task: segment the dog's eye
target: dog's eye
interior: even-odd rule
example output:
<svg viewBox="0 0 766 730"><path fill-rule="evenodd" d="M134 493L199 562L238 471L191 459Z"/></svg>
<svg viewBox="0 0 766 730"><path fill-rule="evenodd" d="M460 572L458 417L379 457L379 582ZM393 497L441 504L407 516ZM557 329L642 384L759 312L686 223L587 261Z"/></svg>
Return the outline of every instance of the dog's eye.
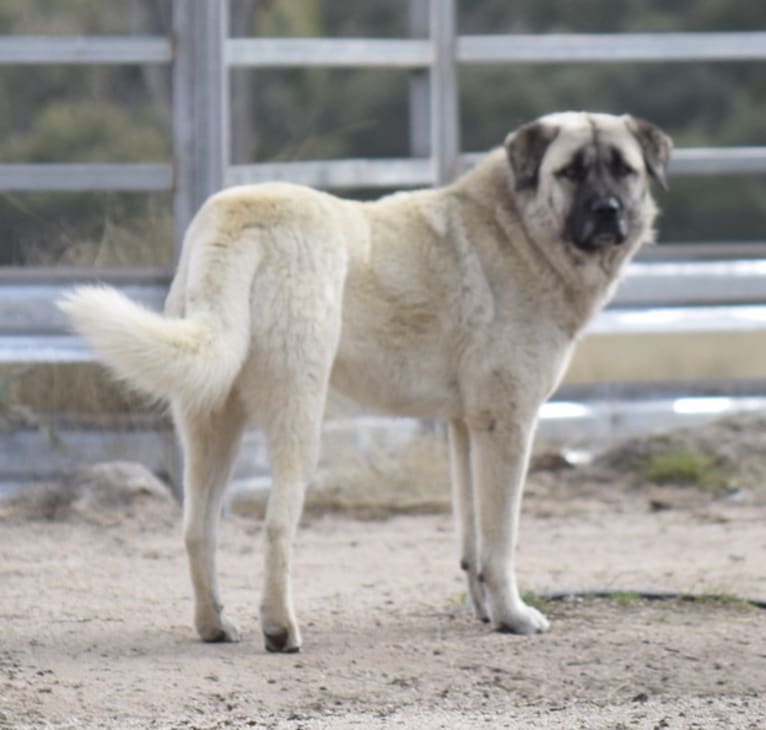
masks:
<svg viewBox="0 0 766 730"><path fill-rule="evenodd" d="M612 159L610 167L614 177L619 178L623 178L635 173L635 170L629 165L628 165L620 155L615 154Z"/></svg>
<svg viewBox="0 0 766 730"><path fill-rule="evenodd" d="M574 162L558 171L557 175L572 181L576 181L581 180L584 176L584 167L578 162Z"/></svg>
<svg viewBox="0 0 766 730"><path fill-rule="evenodd" d="M618 162L612 165L612 172L615 177L622 178L626 177L632 174L636 171L628 165L622 162Z"/></svg>

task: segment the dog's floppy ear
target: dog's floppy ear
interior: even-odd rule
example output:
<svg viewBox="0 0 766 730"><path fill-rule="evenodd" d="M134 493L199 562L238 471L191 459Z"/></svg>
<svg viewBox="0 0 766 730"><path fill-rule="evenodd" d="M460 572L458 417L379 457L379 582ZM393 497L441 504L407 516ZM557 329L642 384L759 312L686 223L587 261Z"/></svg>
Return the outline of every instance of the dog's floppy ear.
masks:
<svg viewBox="0 0 766 730"><path fill-rule="evenodd" d="M506 137L505 148L511 168L514 174L516 190L521 190L537 186L539 169L543 158L548 147L558 134L558 128L539 121L535 121L527 124L512 132Z"/></svg>
<svg viewBox="0 0 766 730"><path fill-rule="evenodd" d="M642 119L626 116L626 126L636 139L641 147L647 169L651 176L661 184L663 189L667 190L666 170L672 153L673 143L671 138L656 126Z"/></svg>

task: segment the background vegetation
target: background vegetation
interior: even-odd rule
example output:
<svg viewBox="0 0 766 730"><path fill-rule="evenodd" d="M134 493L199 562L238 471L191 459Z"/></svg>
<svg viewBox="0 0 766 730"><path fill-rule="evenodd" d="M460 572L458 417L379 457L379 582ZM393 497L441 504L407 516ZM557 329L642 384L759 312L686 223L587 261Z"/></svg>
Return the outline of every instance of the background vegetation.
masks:
<svg viewBox="0 0 766 730"><path fill-rule="evenodd" d="M460 74L462 146L468 152L496 145L510 128L542 113L563 108L584 108L645 116L666 128L680 146L766 145L766 68L760 63L577 64L465 67ZM104 161L154 162L171 159L169 71L156 67L0 66L0 162ZM408 155L408 77L403 71L292 69L232 72L233 136L233 161ZM171 256L169 195L49 194L0 195L0 265L65 263L110 264L169 264ZM505 0L459 0L459 26L462 33L628 32L766 30L766 3L743 0ZM712 178L676 178L661 203L666 212L661 225L663 241L766 240L766 176L731 176ZM408 0L231 0L232 35L293 36L402 36L408 33ZM168 33L170 26L170 2L161 0L0 0L0 34Z"/></svg>

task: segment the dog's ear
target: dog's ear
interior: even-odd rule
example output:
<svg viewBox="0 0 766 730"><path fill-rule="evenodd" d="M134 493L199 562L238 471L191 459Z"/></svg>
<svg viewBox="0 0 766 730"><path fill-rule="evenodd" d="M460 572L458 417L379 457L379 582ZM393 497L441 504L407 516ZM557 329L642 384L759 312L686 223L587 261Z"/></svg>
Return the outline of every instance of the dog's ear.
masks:
<svg viewBox="0 0 766 730"><path fill-rule="evenodd" d="M536 187L540 165L547 149L558 133L558 128L554 126L535 121L527 124L512 132L506 137L505 148L510 166L514 174L516 191Z"/></svg>
<svg viewBox="0 0 766 730"><path fill-rule="evenodd" d="M672 153L673 143L671 138L656 126L642 119L626 116L626 126L636 139L641 147L645 163L649 174L660 183L664 190L668 188L666 176L667 166Z"/></svg>

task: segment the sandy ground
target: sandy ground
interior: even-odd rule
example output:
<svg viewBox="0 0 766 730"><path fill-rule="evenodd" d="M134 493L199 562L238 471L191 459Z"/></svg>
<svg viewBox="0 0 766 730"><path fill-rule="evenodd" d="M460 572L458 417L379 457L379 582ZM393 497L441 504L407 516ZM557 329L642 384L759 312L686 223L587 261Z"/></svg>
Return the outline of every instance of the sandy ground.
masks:
<svg viewBox="0 0 766 730"><path fill-rule="evenodd" d="M221 588L229 613L238 620L244 639L237 645L204 645L197 640L191 627L191 598L180 534L180 511L173 502L140 489L121 499L87 499L0 511L0 728L521 728L673 728L766 728L766 611L733 598L766 599L766 499L745 489L712 495L680 488L652 488L552 472L533 476L525 502L518 572L524 589L539 595L564 589L710 594L706 600L646 600L630 594L549 601L544 606L553 626L545 636L519 637L493 633L469 614L449 514L401 515L371 522L336 514L309 514L296 545L296 601L305 639L301 655L268 655L262 646L258 616L262 524L254 517L227 515L221 537Z"/></svg>

